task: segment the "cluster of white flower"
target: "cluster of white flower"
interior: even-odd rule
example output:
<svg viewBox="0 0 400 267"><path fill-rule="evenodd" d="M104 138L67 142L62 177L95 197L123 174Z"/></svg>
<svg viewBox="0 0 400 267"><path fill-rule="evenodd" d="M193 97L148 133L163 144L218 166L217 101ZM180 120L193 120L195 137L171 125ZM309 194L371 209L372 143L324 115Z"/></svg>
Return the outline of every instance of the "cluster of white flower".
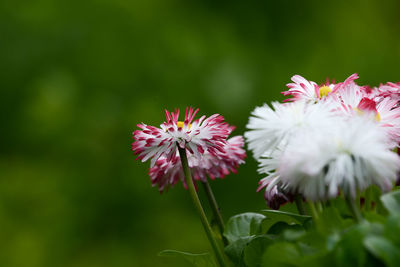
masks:
<svg viewBox="0 0 400 267"><path fill-rule="evenodd" d="M259 190L266 188L265 198L271 207L280 208L276 203L283 203L290 200L294 194L299 194L306 199L314 201L337 197L340 192L349 197L355 197L357 192L361 191L374 184L386 192L392 188L400 168L400 159L395 150L400 141L400 84L388 83L375 88L358 85L353 81L359 77L354 73L342 83L327 83L320 86L297 75L292 78L293 83L288 84L289 90L282 93L293 97L283 103L273 102L272 107L265 105L254 110L247 126L248 130L245 134L249 148L260 165L259 172L267 175L260 182Z"/></svg>

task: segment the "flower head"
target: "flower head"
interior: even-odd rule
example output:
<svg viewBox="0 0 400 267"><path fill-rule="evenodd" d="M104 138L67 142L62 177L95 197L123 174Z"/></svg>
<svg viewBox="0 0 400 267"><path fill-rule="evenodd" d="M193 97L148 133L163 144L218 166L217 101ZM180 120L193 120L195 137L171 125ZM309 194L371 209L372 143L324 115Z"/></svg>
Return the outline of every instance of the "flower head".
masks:
<svg viewBox="0 0 400 267"><path fill-rule="evenodd" d="M395 83L389 83L374 88L358 85L355 81L359 75L353 74L342 83L328 82L319 86L315 82L309 81L298 75L292 77L293 83L288 84L289 90L282 93L293 97L284 101L292 101L291 103L281 104L274 102L271 108L266 105L254 110L247 126L249 130L245 135L254 156L260 164L259 172L267 175L260 182L258 191L265 188L265 197L270 206L277 207L289 198L290 193L299 193L311 200L319 200L334 197L340 192L354 197L357 190L362 190L373 184L385 191L391 188L400 167L400 159L391 149L400 144L400 85Z"/></svg>
<svg viewBox="0 0 400 267"><path fill-rule="evenodd" d="M151 166L154 166L155 162L163 155L170 162L177 152L177 146L184 148L192 154L199 158L207 151L210 155L217 156L221 156L225 153L224 148L228 136L234 128L226 123L221 115L215 114L207 118L203 116L196 120L193 119L199 110L191 107L186 109L184 121L179 121L179 110L170 113L165 109L166 122L162 123L159 128L142 123L137 125L141 130L137 130L133 132L134 143L132 145L132 150L138 155L138 159L145 161L151 159Z"/></svg>
<svg viewBox="0 0 400 267"><path fill-rule="evenodd" d="M394 143L399 144L400 142L400 108L398 105L398 100L390 97L387 97L378 103L376 107L380 126L387 132L391 139Z"/></svg>
<svg viewBox="0 0 400 267"><path fill-rule="evenodd" d="M354 81L348 78L345 82L336 87L335 91L329 96L333 101L330 103L337 104L337 109L341 109L345 112L352 112L358 105L362 99L368 96L366 90L363 90L363 87L358 86Z"/></svg>
<svg viewBox="0 0 400 267"><path fill-rule="evenodd" d="M400 143L400 108L398 104L400 99L395 95L400 92L400 87L396 88L397 84L389 83L385 86L381 86L378 88L370 88L366 86L360 86L355 83L354 79L359 76L350 76L344 83L339 85L327 100L328 100L332 110L336 111L339 115L352 117L361 115L370 117L373 120L377 121L381 127L383 127L393 142Z"/></svg>
<svg viewBox="0 0 400 267"><path fill-rule="evenodd" d="M208 175L211 179L219 178L223 178L230 173L236 173L240 164L244 163L244 159L246 156L245 150L243 149L244 141L242 136L236 136L227 140L227 141L223 148L224 154L216 156L205 151L200 158L196 157L193 153L188 155L188 164L191 170L193 179L202 181L206 181ZM156 162L154 166L150 168L149 173L153 186L158 186L160 192L161 192L176 184L178 181L182 181L186 187L184 180L184 175L179 153L176 153L169 161L165 156L161 156Z"/></svg>
<svg viewBox="0 0 400 267"><path fill-rule="evenodd" d="M370 97L374 99L375 101L379 103L381 101L386 98L394 99L395 100L400 101L400 83L395 83L389 82L385 84L382 84L378 87L371 89Z"/></svg>
<svg viewBox="0 0 400 267"><path fill-rule="evenodd" d="M292 192L300 193L307 198L313 200L321 200L337 196L340 190L345 194L355 197L357 190L363 190L373 184L378 186L384 191L391 190L400 166L400 160L397 154L391 151L391 147L387 135L377 123L364 117L354 117L353 119L337 122L332 131L323 133L313 132L306 133L293 140L282 154L278 171L283 187Z"/></svg>
<svg viewBox="0 0 400 267"><path fill-rule="evenodd" d="M290 89L281 93L286 96L289 95L294 96L290 99L284 100L287 101L308 100L315 100L319 98L319 95L318 86L315 82L306 80L305 78L299 75L295 75L290 79L294 82L286 85Z"/></svg>
<svg viewBox="0 0 400 267"><path fill-rule="evenodd" d="M326 84L321 85L317 85L314 81L308 81L308 80L299 75L295 75L290 79L294 82L286 85L290 89L281 93L286 96L291 94L292 98L284 100L284 102L291 101L306 101L317 102L326 97L333 91L336 89L337 85L331 83L330 84L328 78Z"/></svg>
<svg viewBox="0 0 400 267"><path fill-rule="evenodd" d="M272 153L279 146L283 146L289 142L289 140L304 129L310 128L315 129L324 129L332 126L326 120L336 115L331 112L330 106L320 103L314 103L303 101L295 101L297 102L281 104L277 102L272 102L272 108L267 105L261 107L257 107L252 113L247 126L248 130L245 134L250 150L252 150L256 159L260 158L263 155Z"/></svg>

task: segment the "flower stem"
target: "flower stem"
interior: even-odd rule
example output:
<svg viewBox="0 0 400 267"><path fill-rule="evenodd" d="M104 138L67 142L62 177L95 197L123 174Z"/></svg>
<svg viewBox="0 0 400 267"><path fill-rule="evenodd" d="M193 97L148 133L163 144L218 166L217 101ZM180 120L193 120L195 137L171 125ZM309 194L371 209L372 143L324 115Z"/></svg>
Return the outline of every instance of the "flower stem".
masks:
<svg viewBox="0 0 400 267"><path fill-rule="evenodd" d="M187 186L194 205L199 215L205 231L211 245L214 251L217 260L220 266L224 267L226 266L225 262L224 257L218 246L218 244L214 236L211 228L199 199L194 185L190 169L189 169L187 157L186 150L181 148L178 146L180 156Z"/></svg>
<svg viewBox="0 0 400 267"><path fill-rule="evenodd" d="M323 211L323 207L321 202L319 200L316 204L316 206L318 210L319 213L322 213Z"/></svg>
<svg viewBox="0 0 400 267"><path fill-rule="evenodd" d="M370 187L366 189L365 194L365 209L366 211L370 211L371 210L372 194L372 188Z"/></svg>
<svg viewBox="0 0 400 267"><path fill-rule="evenodd" d="M296 205L299 213L301 215L305 215L305 211L303 203L303 197L299 194L297 194L294 196Z"/></svg>
<svg viewBox="0 0 400 267"><path fill-rule="evenodd" d="M319 216L316 208L313 202L311 201L308 202L311 212L314 222L315 224L318 220Z"/></svg>
<svg viewBox="0 0 400 267"><path fill-rule="evenodd" d="M362 217L360 211L356 205L354 200L349 195L345 195L345 197L346 203L348 207L354 218L358 223L362 221Z"/></svg>
<svg viewBox="0 0 400 267"><path fill-rule="evenodd" d="M207 198L212 210L215 221L216 220L221 237L224 243L224 245L228 245L226 240L223 236L224 230L224 223L219 207L212 190L210 185L207 180L203 181L202 182Z"/></svg>

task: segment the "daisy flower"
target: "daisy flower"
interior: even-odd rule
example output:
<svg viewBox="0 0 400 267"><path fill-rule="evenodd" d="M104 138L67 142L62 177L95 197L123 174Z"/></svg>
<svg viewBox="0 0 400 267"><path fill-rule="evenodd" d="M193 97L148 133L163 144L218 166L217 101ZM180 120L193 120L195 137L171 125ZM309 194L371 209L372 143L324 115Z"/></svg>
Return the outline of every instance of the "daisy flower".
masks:
<svg viewBox="0 0 400 267"><path fill-rule="evenodd" d="M280 156L292 139L304 131L314 131L323 132L327 131L334 125L338 117L333 114L328 105L303 101L297 101L292 103L280 104L276 102L272 103L273 109L266 105L256 108L251 117L247 127L251 130L245 133L249 147L254 152L254 156L260 164L258 172L266 175L266 177L260 180L257 192L265 189L264 197L269 207L273 209L278 209L282 205L293 200L293 195L283 188L279 172L275 171L278 169Z"/></svg>
<svg viewBox="0 0 400 267"><path fill-rule="evenodd" d="M261 107L257 107L252 113L246 128L250 129L245 134L249 149L253 151L255 159L259 159L263 155L267 155L273 152L279 146L283 146L295 135L300 131L307 128L322 129L329 127L329 124L326 123L326 119L334 116L330 109L330 105L326 105L319 103L314 103L303 101L296 101L296 102L281 104L277 102L273 102L271 107L265 104Z"/></svg>
<svg viewBox="0 0 400 267"><path fill-rule="evenodd" d="M194 155L199 158L207 151L210 155L217 156L223 156L225 152L224 147L228 136L234 128L226 123L221 115L215 114L207 118L203 116L196 120L193 119L199 110L191 107L186 109L184 121L179 121L179 110L170 113L165 109L166 122L162 123L159 128L142 123L137 125L141 130L137 130L133 132L134 141L132 145L132 149L139 159L143 162L151 158L151 166L153 166L158 159L163 156L169 161L176 155L178 146L186 149L189 153Z"/></svg>
<svg viewBox="0 0 400 267"><path fill-rule="evenodd" d="M244 141L242 136L236 136L227 140L227 141L223 148L224 152L222 155L215 156L205 151L200 159L193 154L188 154L188 163L194 180L206 181L208 175L211 179L219 178L223 178L230 173L236 173L240 164L243 164L246 156L245 150L243 149ZM170 161L165 156L161 156L156 162L154 166L150 168L149 173L153 186L158 186L160 192L167 190L170 186L174 186L177 182L182 181L186 187L184 174L179 154L177 151Z"/></svg>
<svg viewBox="0 0 400 267"><path fill-rule="evenodd" d="M382 84L378 87L371 89L371 98L378 103L384 99L386 98L390 98L395 100L400 101L400 83L395 83L389 82L385 84Z"/></svg>
<svg viewBox="0 0 400 267"><path fill-rule="evenodd" d="M284 100L284 102L293 101L304 100L313 102L317 102L322 99L335 90L335 84L330 84L328 80L325 85L318 86L315 82L309 81L303 77L299 75L295 75L290 79L294 82L286 85L290 89L281 93L286 96L291 95L292 98Z"/></svg>
<svg viewBox="0 0 400 267"><path fill-rule="evenodd" d="M349 116L362 115L366 115L378 122L380 126L384 128L387 133L391 138L393 142L398 143L400 142L400 108L398 104L399 98L393 96L396 89L390 90L387 87L395 88L396 84L391 83L382 87L384 89L371 89L367 87L357 85L354 81L357 76L350 76L343 84L339 85L329 97L329 104L333 110L340 114Z"/></svg>
<svg viewBox="0 0 400 267"><path fill-rule="evenodd" d="M165 109L166 122L162 123L159 128L142 123L137 126L142 129L133 132L134 141L131 148L142 162L151 159L150 174L153 185L158 185L160 192L175 184L180 180L183 180L204 228L217 261L220 266L226 266L225 258L206 216L204 210L197 194L191 173L192 171L197 175L193 176L205 180L205 173L220 177L234 170L242 161L244 157L243 144L241 137L235 138L229 142L227 138L234 128L226 123L221 115L215 114L207 118L203 116L198 119L194 120L198 110L191 107L186 109L184 121L179 121L179 110L170 113ZM207 187L206 194L218 223L221 235L223 231L223 221L213 194L207 183L203 183Z"/></svg>
<svg viewBox="0 0 400 267"><path fill-rule="evenodd" d="M394 98L389 97L382 99L382 101L378 103L376 107L377 113L376 117L379 122L380 126L385 129L392 141L399 145L400 141L400 108L398 105L398 100Z"/></svg>
<svg viewBox="0 0 400 267"><path fill-rule="evenodd" d="M340 111L344 113L351 113L355 111L359 104L362 99L368 97L368 92L365 88L358 85L353 81L359 78L357 74L354 74L349 77L342 83L337 84L332 92L329 96L330 101L329 103L333 105L333 109Z"/></svg>
<svg viewBox="0 0 400 267"><path fill-rule="evenodd" d="M357 190L363 190L373 184L377 185L384 191L391 190L400 166L400 157L392 151L387 135L377 123L362 116L357 116L347 120L343 120L332 127L331 131L323 133L315 132L304 133L292 141L282 155L278 170L284 188L292 192L300 193L308 199L315 201L336 197L340 190L347 196L355 197Z"/></svg>

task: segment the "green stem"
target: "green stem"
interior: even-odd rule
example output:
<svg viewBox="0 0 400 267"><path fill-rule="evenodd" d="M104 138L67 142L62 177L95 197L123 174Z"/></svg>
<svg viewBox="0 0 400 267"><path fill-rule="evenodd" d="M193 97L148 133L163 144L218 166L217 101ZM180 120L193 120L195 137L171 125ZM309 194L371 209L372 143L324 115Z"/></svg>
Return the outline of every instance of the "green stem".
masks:
<svg viewBox="0 0 400 267"><path fill-rule="evenodd" d="M311 201L309 201L308 204L309 204L312 216L315 223L318 221L319 216L316 208L313 202Z"/></svg>
<svg viewBox="0 0 400 267"><path fill-rule="evenodd" d="M358 192L355 200L355 204L358 209L361 209L361 196Z"/></svg>
<svg viewBox="0 0 400 267"><path fill-rule="evenodd" d="M181 148L178 145L178 148L185 177L185 181L187 185L188 189L194 205L199 215L205 231L211 245L214 251L216 258L218 262L221 267L225 267L226 266L225 262L224 257L218 246L218 244L214 236L211 228L199 199L194 185L190 169L188 165L187 155L186 154L186 150Z"/></svg>
<svg viewBox="0 0 400 267"><path fill-rule="evenodd" d="M372 188L370 187L366 189L365 196L365 209L366 211L370 211L372 208L371 202L372 200Z"/></svg>
<svg viewBox="0 0 400 267"><path fill-rule="evenodd" d="M202 182L207 198L212 210L215 221L216 220L220 234L225 246L227 245L227 240L223 237L224 229L224 222L218 205L210 185L207 180L206 181L202 181Z"/></svg>
<svg viewBox="0 0 400 267"><path fill-rule="evenodd" d="M321 202L319 200L316 204L316 206L318 210L319 213L322 213L323 211L323 207Z"/></svg>
<svg viewBox="0 0 400 267"><path fill-rule="evenodd" d="M355 220L358 222L360 222L362 221L362 217L360 211L357 206L354 200L349 195L345 195L345 197L346 203Z"/></svg>
<svg viewBox="0 0 400 267"><path fill-rule="evenodd" d="M305 215L305 211L303 203L303 198L301 194L296 194L294 197L297 208L300 215Z"/></svg>

